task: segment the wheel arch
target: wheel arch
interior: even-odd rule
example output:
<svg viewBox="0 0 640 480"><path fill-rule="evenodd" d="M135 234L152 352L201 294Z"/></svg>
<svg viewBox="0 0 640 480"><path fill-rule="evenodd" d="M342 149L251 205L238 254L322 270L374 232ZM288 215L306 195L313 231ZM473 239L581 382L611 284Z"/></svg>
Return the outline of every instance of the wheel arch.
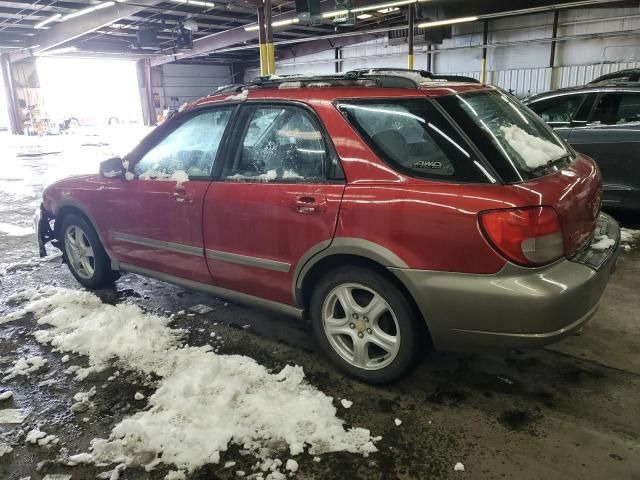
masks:
<svg viewBox="0 0 640 480"><path fill-rule="evenodd" d="M89 223L96 233L101 244L111 263L111 268L114 270L119 270L119 263L115 258L107 246L93 217L87 209L81 203L74 201L67 201L57 206L54 215L55 220L54 227L54 233L59 240L61 235L60 228L63 218L68 215L73 214L77 215L84 219Z"/></svg>
<svg viewBox="0 0 640 480"><path fill-rule="evenodd" d="M296 281L294 285L294 296L297 305L304 308L308 307L313 289L322 276L338 266L351 265L367 268L376 272L394 284L405 296L410 303L416 315L421 319L430 339L429 327L428 322L411 292L400 278L388 268L407 268L406 263L392 252L384 247L362 239L349 239L343 238L334 240L330 246L316 253L302 265L296 268Z"/></svg>

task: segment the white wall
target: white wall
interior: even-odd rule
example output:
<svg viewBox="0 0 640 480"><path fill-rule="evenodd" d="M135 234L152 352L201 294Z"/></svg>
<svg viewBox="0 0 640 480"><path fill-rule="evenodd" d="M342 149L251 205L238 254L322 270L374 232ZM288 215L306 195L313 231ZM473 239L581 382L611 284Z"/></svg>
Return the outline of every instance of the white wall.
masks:
<svg viewBox="0 0 640 480"><path fill-rule="evenodd" d="M208 95L214 91L220 86L232 83L230 66L221 65L198 65L167 64L152 69L152 80L153 92L159 94L162 108L173 105L171 97L178 97L177 106Z"/></svg>
<svg viewBox="0 0 640 480"><path fill-rule="evenodd" d="M598 38L569 40L557 42L555 66L561 66L640 61L640 11L640 7L626 8L605 8L577 9L560 11L558 37L566 37L589 34L604 35ZM526 94L528 89L548 89L552 87L551 73L543 70L549 66L550 43L546 40L552 36L553 12L492 20L489 24L489 44L511 43L504 46L495 45L488 49L487 69L495 74L496 79L506 71L537 68L540 72L528 72L529 76L534 76L533 87L522 86L521 94ZM432 55L432 70L436 73L456 73L479 74L482 52L482 22L453 26L453 37L434 47L436 52ZM356 68L381 67L406 67L407 44L389 45L385 37L360 44L343 48L343 71ZM277 70L278 74L307 73L334 73L334 50L326 50L311 55L279 61ZM417 44L415 54L415 68L427 68L426 45ZM258 68L245 71L245 81L259 75ZM612 36L607 34L629 32L624 35ZM602 69L590 69L596 75Z"/></svg>

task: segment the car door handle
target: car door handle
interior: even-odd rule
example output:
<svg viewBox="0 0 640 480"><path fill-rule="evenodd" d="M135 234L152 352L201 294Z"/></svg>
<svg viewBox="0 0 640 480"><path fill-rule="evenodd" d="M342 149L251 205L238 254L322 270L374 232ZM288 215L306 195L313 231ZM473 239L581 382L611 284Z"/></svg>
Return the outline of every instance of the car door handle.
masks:
<svg viewBox="0 0 640 480"><path fill-rule="evenodd" d="M326 209L326 200L323 196L311 195L305 195L297 197L295 203L294 208L297 213L306 214L319 214L323 213Z"/></svg>
<svg viewBox="0 0 640 480"><path fill-rule="evenodd" d="M174 199L177 203L184 204L192 204L194 200L192 195L191 194L183 193L182 193L178 191L174 192Z"/></svg>

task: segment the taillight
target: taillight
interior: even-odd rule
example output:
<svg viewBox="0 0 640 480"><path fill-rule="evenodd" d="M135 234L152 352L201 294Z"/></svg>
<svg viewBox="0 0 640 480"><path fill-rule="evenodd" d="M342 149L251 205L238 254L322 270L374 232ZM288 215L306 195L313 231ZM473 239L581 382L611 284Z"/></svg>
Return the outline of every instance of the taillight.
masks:
<svg viewBox="0 0 640 480"><path fill-rule="evenodd" d="M479 216L480 224L485 235L492 245L506 258L518 264L526 266L541 266L552 262L562 257L564 253L564 248L561 227L557 214L552 207L540 206L481 212Z"/></svg>

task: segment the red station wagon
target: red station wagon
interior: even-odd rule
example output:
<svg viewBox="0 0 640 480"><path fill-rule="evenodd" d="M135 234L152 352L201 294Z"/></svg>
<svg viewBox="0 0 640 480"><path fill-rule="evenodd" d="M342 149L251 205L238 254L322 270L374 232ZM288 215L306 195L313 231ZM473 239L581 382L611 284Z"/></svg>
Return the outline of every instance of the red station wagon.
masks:
<svg viewBox="0 0 640 480"><path fill-rule="evenodd" d="M103 161L99 174L64 179L46 188L38 222L41 253L49 240L62 250L73 276L91 290L111 284L123 272L133 272L238 301L310 318L319 343L334 362L351 375L367 382L389 382L404 374L430 345L443 350L475 350L488 347L518 348L546 345L578 329L595 313L619 252L619 226L601 211L601 177L595 162L575 151L514 97L492 86L435 77L426 72L366 70L333 77L264 78L242 86L229 87L196 102L148 135L128 156Z"/></svg>

